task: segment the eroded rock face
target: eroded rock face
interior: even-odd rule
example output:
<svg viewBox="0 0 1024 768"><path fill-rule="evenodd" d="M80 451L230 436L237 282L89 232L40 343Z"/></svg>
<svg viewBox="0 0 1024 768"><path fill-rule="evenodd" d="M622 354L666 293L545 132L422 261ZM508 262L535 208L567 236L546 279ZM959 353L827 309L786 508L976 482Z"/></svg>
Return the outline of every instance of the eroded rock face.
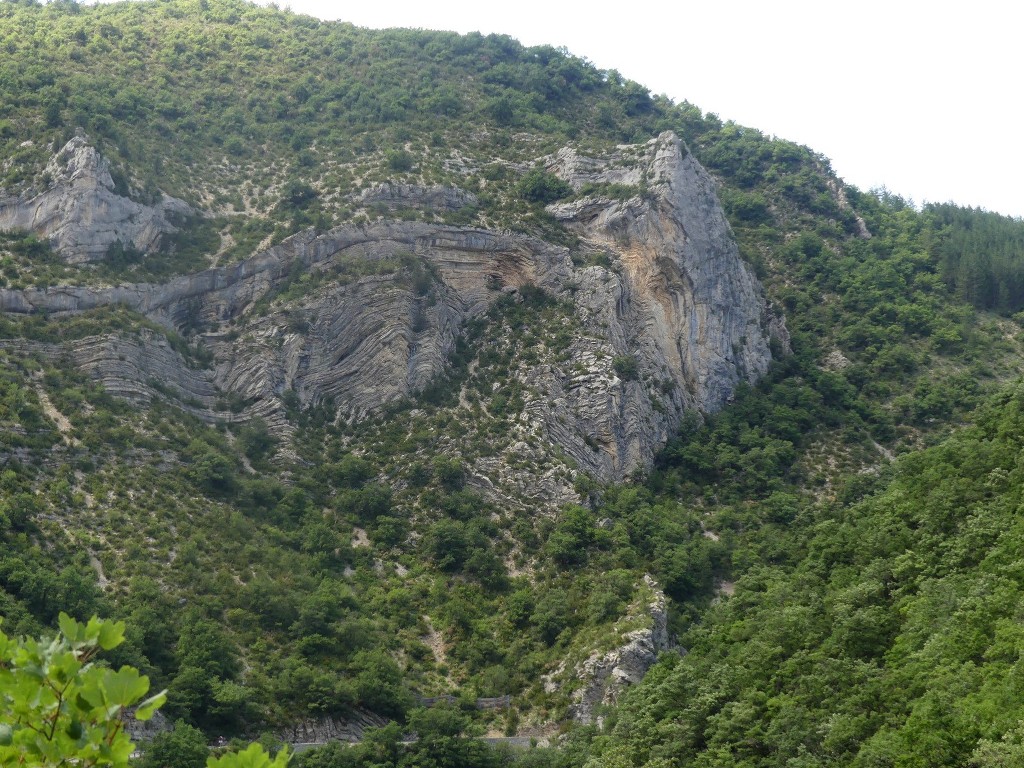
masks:
<svg viewBox="0 0 1024 768"><path fill-rule="evenodd" d="M454 186L445 186L437 185L427 187L409 184L382 183L362 191L356 200L361 204L366 206L378 204L392 210L404 208L411 208L435 211L455 211L468 206L475 206L478 201L476 196L472 193Z"/></svg>
<svg viewBox="0 0 1024 768"><path fill-rule="evenodd" d="M357 710L346 718L312 718L295 722L289 727L274 734L282 741L289 744L322 744L334 741L349 742L359 742L368 728L381 728L388 724L389 720L368 711Z"/></svg>
<svg viewBox="0 0 1024 768"><path fill-rule="evenodd" d="M359 742L367 729L385 727L390 721L370 711L357 709L346 718L334 717L309 718L296 721L275 733L276 738L289 745L325 744L333 741L348 742ZM174 730L174 722L158 710L148 721L137 721L132 710L124 720L125 731L136 741L149 741L158 735ZM252 733L251 738L256 739L260 734Z"/></svg>
<svg viewBox="0 0 1024 768"><path fill-rule="evenodd" d="M765 372L770 361L769 337L774 331L783 345L789 345L782 326L772 329L761 287L741 258L716 195L713 180L670 131L641 146L622 147L619 152L603 159L582 158L572 149L561 150L549 167L578 189L587 183L638 186L644 193L621 201L594 196L568 204L550 206L551 211L597 249L603 249L618 261L618 285L610 290L597 279L584 279L583 288L595 294L589 308L599 313L613 297L627 346L651 375L670 376L680 389L684 406L712 412L731 395L737 381L754 379Z"/></svg>
<svg viewBox="0 0 1024 768"><path fill-rule="evenodd" d="M165 195L154 206L146 205L117 194L108 163L83 136L75 136L48 163L45 173L50 179L49 188L32 198L0 198L0 229L22 229L48 239L52 247L73 264L101 260L115 241L143 252L157 249L163 235L177 231L172 219L192 215L192 209L181 200Z"/></svg>
<svg viewBox="0 0 1024 768"><path fill-rule="evenodd" d="M665 133L644 145L625 146L605 158L587 158L568 148L548 160L548 168L579 189L586 184L636 188L638 195L618 200L596 194L570 203L548 206L554 215L581 235L585 248L610 260L612 269L597 266L579 271L575 302L594 334L607 340L606 353L636 362L636 373L627 382L607 377L607 366L593 371L577 401L578 421L570 431L590 436L602 446L597 456L587 453L569 434L561 437L570 454L583 466L617 479L648 465L689 408L711 413L727 402L739 381L752 382L766 371L771 359L769 341L773 336L784 351L789 343L783 320L772 313L754 276L741 260L715 193L714 182L673 133Z"/></svg>
<svg viewBox="0 0 1024 768"><path fill-rule="evenodd" d="M689 408L710 412L724 405L739 382L754 380L768 369L770 335L787 346L784 324L770 310L754 277L741 261L709 177L672 133L645 144L621 148L606 158L585 158L568 149L547 160L549 168L580 188L584 183L634 185L641 193L623 200L594 196L548 209L582 238L576 251L521 234L416 222L341 227L319 235L308 230L238 264L177 278L161 285L130 285L108 288L60 287L22 291L0 290L0 311L70 313L121 303L172 329L203 328L200 337L215 357L211 367L190 367L172 348L144 336L116 343L108 338L74 342L73 358L114 392L142 401L155 395L152 377L180 391L191 410L211 420L232 420L258 414L284 429L281 394L292 389L303 407L331 399L344 419L358 419L394 400L420 391L443 371L468 320L482 315L502 296L516 297L531 285L561 300L575 333L562 355L545 354L517 371L528 391L521 416L523 436L509 435L509 457L556 448L580 468L609 481L646 468ZM522 497L559 503L575 496L567 480L512 470L499 454L481 460L473 470L482 489L500 485ZM372 190L367 198L401 203L438 199L442 207L472 204L471 196L448 188L402 187ZM422 267L419 282L397 264L411 258ZM226 395L242 405L229 414L216 404ZM378 266L350 279L351 265ZM534 430L543 436L544 446L523 439ZM66 231L79 232L86 223L64 222Z"/></svg>
<svg viewBox="0 0 1024 768"><path fill-rule="evenodd" d="M133 711L129 711L123 719L124 729L134 741L148 741L163 733L173 730L173 723L160 711L155 712L150 719L143 721L135 719Z"/></svg>
<svg viewBox="0 0 1024 768"><path fill-rule="evenodd" d="M579 722L589 724L598 720L601 708L614 704L627 688L640 682L661 653L670 650L686 653L672 642L668 629L667 599L651 575L645 575L644 584L653 596L648 605L644 606L648 626L628 633L622 645L605 653L595 652L572 670L572 678L584 684L572 693L571 716ZM545 679L548 692L558 690L561 686L558 680L567 680L564 666Z"/></svg>

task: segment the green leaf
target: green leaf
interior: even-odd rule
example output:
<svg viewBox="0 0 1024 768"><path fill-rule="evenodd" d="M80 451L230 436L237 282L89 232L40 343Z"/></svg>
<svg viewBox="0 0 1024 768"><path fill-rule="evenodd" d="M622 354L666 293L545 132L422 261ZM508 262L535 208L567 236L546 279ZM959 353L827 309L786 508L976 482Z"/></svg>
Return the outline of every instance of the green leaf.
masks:
<svg viewBox="0 0 1024 768"><path fill-rule="evenodd" d="M79 692L74 699L74 704L76 708L83 712L88 712L96 706L98 706L103 702L99 701L95 702L91 701L84 692Z"/></svg>
<svg viewBox="0 0 1024 768"><path fill-rule="evenodd" d="M227 754L217 758L211 756L207 760L207 768L286 768L290 757L287 748L281 749L272 760L261 745L257 743L252 743L244 750L237 753Z"/></svg>
<svg viewBox="0 0 1024 768"><path fill-rule="evenodd" d="M110 748L110 754L114 765L127 765L131 755L134 750L134 744L122 731L118 736Z"/></svg>
<svg viewBox="0 0 1024 768"><path fill-rule="evenodd" d="M142 721L149 720L160 706L166 703L166 689L140 703L134 714L136 720Z"/></svg>
<svg viewBox="0 0 1024 768"><path fill-rule="evenodd" d="M133 668L125 666L116 672L105 669L101 685L104 692L105 701L109 705L129 706L139 700L149 690L149 681L148 677L141 675Z"/></svg>
<svg viewBox="0 0 1024 768"><path fill-rule="evenodd" d="M100 646L103 650L110 650L121 644L124 640L124 635L126 626L124 622L113 622L105 621L101 623L100 628L98 641Z"/></svg>
<svg viewBox="0 0 1024 768"><path fill-rule="evenodd" d="M13 740L13 729L10 725L4 724L0 724L0 746L8 746L12 744Z"/></svg>
<svg viewBox="0 0 1024 768"><path fill-rule="evenodd" d="M31 677L41 682L45 679L46 676L41 666L33 663L21 667L21 671L26 675Z"/></svg>
<svg viewBox="0 0 1024 768"><path fill-rule="evenodd" d="M76 644L84 635L84 626L65 613L61 612L59 616L59 627L61 632L72 645Z"/></svg>

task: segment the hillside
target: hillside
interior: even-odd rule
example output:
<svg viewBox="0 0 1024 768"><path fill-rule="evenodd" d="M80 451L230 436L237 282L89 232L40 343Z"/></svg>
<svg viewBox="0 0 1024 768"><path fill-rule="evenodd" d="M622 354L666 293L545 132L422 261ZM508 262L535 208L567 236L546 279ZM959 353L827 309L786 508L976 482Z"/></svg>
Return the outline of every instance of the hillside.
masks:
<svg viewBox="0 0 1024 768"><path fill-rule="evenodd" d="M1014 463L1022 345L1020 271L1024 223L952 204L915 210L896 197L848 188L813 151L675 104L552 47L525 48L507 37L356 28L229 0L161 0L102 6L0 2L0 376L0 536L0 608L6 632L33 633L63 611L125 618L130 637L114 662L135 664L170 689L167 715L218 736L267 732L294 739L353 733L391 718L417 729L569 735L559 750L529 758L550 765L996 765L1018 748L1015 688ZM357 764L377 748L400 760L399 727L323 764ZM420 697L457 696L463 708L419 709ZM515 763L528 757L474 752L462 761ZM508 696L511 707L477 711L473 701ZM438 759L428 741L408 764Z"/></svg>

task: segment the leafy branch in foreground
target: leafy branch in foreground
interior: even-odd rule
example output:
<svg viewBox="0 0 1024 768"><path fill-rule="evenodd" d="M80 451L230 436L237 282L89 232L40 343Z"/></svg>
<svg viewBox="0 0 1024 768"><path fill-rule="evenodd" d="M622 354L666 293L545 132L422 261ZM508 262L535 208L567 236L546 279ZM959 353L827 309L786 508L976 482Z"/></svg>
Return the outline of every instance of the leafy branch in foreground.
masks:
<svg viewBox="0 0 1024 768"><path fill-rule="evenodd" d="M61 612L59 620L60 631L55 637L12 638L0 631L0 766L127 766L135 746L124 729L123 714L128 707L135 707L134 718L147 721L167 699L163 691L143 700L149 689L149 679L128 665L116 671L95 660L100 651L109 651L124 642L125 624L92 618L84 625ZM284 749L272 761L257 744L242 753L209 760L208 764L217 768L285 768L289 755Z"/></svg>

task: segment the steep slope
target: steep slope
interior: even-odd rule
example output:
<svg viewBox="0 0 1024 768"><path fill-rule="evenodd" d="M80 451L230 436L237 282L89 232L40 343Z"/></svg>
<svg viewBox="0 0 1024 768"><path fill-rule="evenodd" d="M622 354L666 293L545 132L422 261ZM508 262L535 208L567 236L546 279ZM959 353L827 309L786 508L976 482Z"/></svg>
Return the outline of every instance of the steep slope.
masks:
<svg viewBox="0 0 1024 768"><path fill-rule="evenodd" d="M854 755L931 760L911 742L940 745L932 762L1015 746L1012 725L975 686L952 719L929 717L943 700L927 667L1006 696L1005 653L985 621L961 658L935 604L914 602L916 558L898 549L911 542L938 576L953 552L965 585L979 572L958 538L976 555L1009 518L985 516L979 496L1011 510L1004 457L979 465L985 489L956 473L954 509L926 500L909 479L885 491L889 460L942 441L979 401L1022 372L1022 318L974 309L1019 310L1015 277L1022 225L963 208L914 209L897 198L847 188L812 151L668 101L551 47L524 48L505 37L357 29L233 0L166 0L104 5L0 3L0 183L6 214L37 230L0 230L0 605L6 631L34 633L60 612L124 616L132 634L121 655L171 690L168 713L212 732L353 733L343 722L425 722L417 697L510 703L475 715L492 729L542 735L576 716L604 726L580 730L552 764L834 764ZM341 764L400 762L433 742L403 747L397 724L370 744L332 755ZM627 690L678 636L689 655L664 664L635 699ZM1003 437L999 427L955 454L961 463ZM905 609L916 614L897 650L889 646ZM85 184L56 159L82 157ZM979 525L956 526L955 506L970 508ZM928 727L897 734L905 712ZM993 406L1008 414L1020 409L1012 397ZM188 203L189 219L162 190Z"/></svg>
<svg viewBox="0 0 1024 768"><path fill-rule="evenodd" d="M571 249L523 235L415 222L338 227L318 235L309 230L237 264L179 278L166 283L97 288L68 285L23 291L0 289L0 311L72 315L105 306L122 305L174 331L202 330L196 338L213 354L207 368L190 365L165 344L150 351L145 336L131 343L90 339L65 344L52 355L69 354L114 392L145 401L170 385L193 412L211 421L264 417L284 427L283 393L292 391L302 409L330 401L346 421L358 420L392 402L423 390L443 374L465 324L485 313L497 298L535 287L562 301L580 328L557 358L546 344L537 349L537 361L526 374L532 391L523 408L527 431L539 430L544 440L600 480L616 480L648 468L687 410L710 412L722 407L739 381L753 382L768 369L770 332L785 350L785 324L769 312L761 288L740 259L709 177L673 133L666 133L644 145L622 147L606 158L583 158L568 149L551 164L576 187L613 182L637 187L645 179L644 193L619 202L593 195L549 208L557 219L579 232L582 241ZM34 227L70 262L80 258L81 237L68 239L67 232L92 232L106 240L136 242L138 216L126 216L99 229L94 211L109 210L109 189L102 199L64 208L57 230L52 215ZM437 204L429 191L406 186L403 199L428 208ZM77 137L57 157L79 154L101 169L102 165ZM68 194L63 176L35 201ZM247 404L238 414L216 409L226 397ZM600 255L608 266L573 263Z"/></svg>
<svg viewBox="0 0 1024 768"><path fill-rule="evenodd" d="M1024 577L1021 572L1020 467L1017 460L1024 435L1024 394L1019 383L987 401L966 427L934 447L900 458L880 477L853 479L841 502L807 505L785 534L776 528L769 535L791 549L789 561L750 568L682 639L691 652L683 658L667 658L620 708L612 737L596 743L592 758L602 765L626 758L628 765L661 765L666 759L685 765L850 765L993 766L1017 764L1022 756L1020 682L1020 607L1024 598Z"/></svg>
<svg viewBox="0 0 1024 768"><path fill-rule="evenodd" d="M152 206L137 202L116 191L108 163L84 137L78 136L67 143L46 165L43 176L51 181L48 188L33 196L0 198L0 229L18 229L32 232L44 238L71 263L102 260L114 244L142 252L159 249L161 237L179 231L173 222L184 223L194 212L181 200L165 195Z"/></svg>

